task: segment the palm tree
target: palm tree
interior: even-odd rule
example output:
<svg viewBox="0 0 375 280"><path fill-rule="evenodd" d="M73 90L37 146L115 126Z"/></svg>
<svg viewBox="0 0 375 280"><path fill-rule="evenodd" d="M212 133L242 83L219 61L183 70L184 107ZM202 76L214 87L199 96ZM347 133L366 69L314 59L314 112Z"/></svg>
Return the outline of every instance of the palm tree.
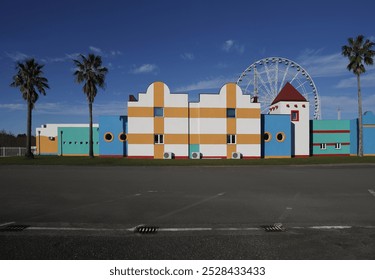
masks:
<svg viewBox="0 0 375 280"><path fill-rule="evenodd" d="M77 68L77 69L74 73L75 79L78 84L84 82L83 91L87 98L89 106L89 117L90 121L89 134L89 157L92 158L94 157L93 146L93 132L92 105L96 96L97 92L97 86L104 89L105 85L105 76L109 70L107 68L102 66L102 61L101 57L93 54L89 54L86 58L83 54L79 55L82 61L78 60L73 60Z"/></svg>
<svg viewBox="0 0 375 280"><path fill-rule="evenodd" d="M342 46L342 55L349 58L349 64L347 65L347 69L355 74L357 78L358 96L358 124L359 128L358 147L358 156L363 157L363 138L362 115L362 102L360 82L360 75L366 71L364 64L369 65L373 65L373 56L375 55L375 51L371 49L374 45L374 42L372 42L368 39L364 40L364 35L358 35L356 39L350 38L348 40L348 45Z"/></svg>
<svg viewBox="0 0 375 280"><path fill-rule="evenodd" d="M22 63L18 61L16 65L17 74L13 76L13 82L9 85L12 87L19 87L21 93L23 97L27 102L27 131L26 152L25 156L28 158L34 158L33 154L31 150L31 140L32 118L32 111L36 102L39 97L38 92L41 94L46 95L46 89L49 89L48 81L43 75L42 69L44 66L37 63L34 58L31 58Z"/></svg>

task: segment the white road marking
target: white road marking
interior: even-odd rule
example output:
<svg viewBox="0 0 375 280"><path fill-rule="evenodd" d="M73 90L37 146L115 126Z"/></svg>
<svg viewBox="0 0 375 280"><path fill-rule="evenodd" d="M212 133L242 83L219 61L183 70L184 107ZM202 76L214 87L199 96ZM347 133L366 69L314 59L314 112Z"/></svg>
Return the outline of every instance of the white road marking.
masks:
<svg viewBox="0 0 375 280"><path fill-rule="evenodd" d="M371 189L368 189L369 193L373 195L375 198L375 191Z"/></svg>
<svg viewBox="0 0 375 280"><path fill-rule="evenodd" d="M260 227L231 227L223 228L201 227L190 227L183 227L181 228L158 228L157 231L160 232L177 232L210 231L264 231L264 229ZM129 228L95 228L73 227L29 227L24 230L49 231L94 231L98 232L102 231L125 232L134 232L137 227L146 225L142 224L135 227ZM302 229L325 230L333 230L331 229L340 230L350 229L354 226L340 225L336 226L320 226L298 227L291 227L288 229L296 229L294 230ZM357 228L374 229L375 226L357 226Z"/></svg>
<svg viewBox="0 0 375 280"><path fill-rule="evenodd" d="M161 228L157 230L159 231L172 232L189 231L210 231L214 229L212 228Z"/></svg>
<svg viewBox="0 0 375 280"><path fill-rule="evenodd" d="M351 226L311 226L313 227L309 227L307 228L314 229L349 229L353 227Z"/></svg>
<svg viewBox="0 0 375 280"><path fill-rule="evenodd" d="M0 227L2 227L13 224L16 222L10 222L6 223L0 224Z"/></svg>

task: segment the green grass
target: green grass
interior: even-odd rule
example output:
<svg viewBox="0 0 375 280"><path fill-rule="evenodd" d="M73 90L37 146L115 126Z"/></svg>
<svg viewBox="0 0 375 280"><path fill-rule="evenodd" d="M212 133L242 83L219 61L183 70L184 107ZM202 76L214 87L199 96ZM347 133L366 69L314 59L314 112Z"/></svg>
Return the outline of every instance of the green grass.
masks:
<svg viewBox="0 0 375 280"><path fill-rule="evenodd" d="M280 159L262 159L240 160L212 159L214 160L164 160L142 159L112 158L101 158L97 157L93 159L86 157L70 157L48 156L37 156L33 159L27 159L23 157L6 157L0 158L0 165L62 165L85 166L158 166L231 166L254 165L300 165L323 164L375 164L375 157L316 157L302 158Z"/></svg>

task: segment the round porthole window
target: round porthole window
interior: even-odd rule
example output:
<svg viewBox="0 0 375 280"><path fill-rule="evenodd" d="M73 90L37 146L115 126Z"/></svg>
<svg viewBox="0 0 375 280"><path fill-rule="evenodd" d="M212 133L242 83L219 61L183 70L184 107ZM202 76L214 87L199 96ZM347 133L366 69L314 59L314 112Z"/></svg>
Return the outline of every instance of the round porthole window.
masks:
<svg viewBox="0 0 375 280"><path fill-rule="evenodd" d="M118 135L118 139L122 142L125 142L127 139L127 135L123 132Z"/></svg>
<svg viewBox="0 0 375 280"><path fill-rule="evenodd" d="M266 142L270 142L272 138L272 136L269 132L265 132L263 136L264 141Z"/></svg>
<svg viewBox="0 0 375 280"><path fill-rule="evenodd" d="M108 132L104 134L104 139L106 142L110 142L113 141L113 134L109 132Z"/></svg>
<svg viewBox="0 0 375 280"><path fill-rule="evenodd" d="M278 134L277 132L276 139L278 142L282 142L285 141L286 136L285 135L283 132L279 132Z"/></svg>

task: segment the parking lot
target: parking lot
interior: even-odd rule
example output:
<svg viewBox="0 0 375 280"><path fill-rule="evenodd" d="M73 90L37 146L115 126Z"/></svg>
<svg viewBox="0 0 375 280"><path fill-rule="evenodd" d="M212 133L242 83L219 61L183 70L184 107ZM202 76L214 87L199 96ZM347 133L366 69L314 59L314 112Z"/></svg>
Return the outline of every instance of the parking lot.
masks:
<svg viewBox="0 0 375 280"><path fill-rule="evenodd" d="M167 259L375 259L375 168L371 165L346 165L342 166L282 166L204 167L122 167L34 166L0 166L1 179L0 218L0 258L5 259L21 258L32 259ZM24 225L28 227L20 231L4 230L8 226ZM136 232L139 227L154 229L156 232L144 233Z"/></svg>

